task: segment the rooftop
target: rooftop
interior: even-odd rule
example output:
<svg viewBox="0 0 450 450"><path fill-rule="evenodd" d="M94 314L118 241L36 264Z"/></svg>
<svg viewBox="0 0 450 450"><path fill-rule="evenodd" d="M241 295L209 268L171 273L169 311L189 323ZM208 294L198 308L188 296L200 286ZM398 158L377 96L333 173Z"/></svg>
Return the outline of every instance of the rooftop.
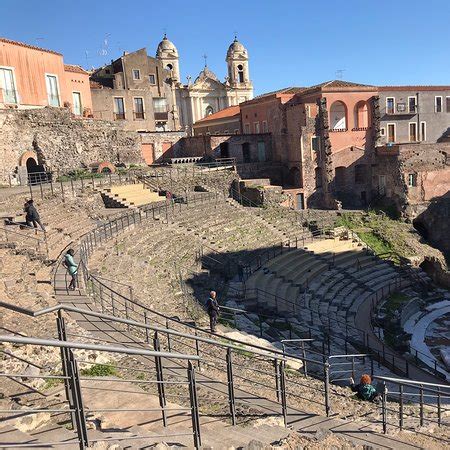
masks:
<svg viewBox="0 0 450 450"><path fill-rule="evenodd" d="M379 86L378 89L380 91L410 91L414 90L419 91L425 91L450 90L450 86L440 85L406 85L404 86Z"/></svg>
<svg viewBox="0 0 450 450"><path fill-rule="evenodd" d="M62 56L62 54L55 51L46 49L36 46L12 40L5 38L0 37L0 42L19 46L35 50L49 53L57 55Z"/></svg>
<svg viewBox="0 0 450 450"><path fill-rule="evenodd" d="M208 122L213 121L219 119L231 118L239 116L240 112L240 106L236 105L238 106L231 106L223 109L204 118L196 122L196 124Z"/></svg>
<svg viewBox="0 0 450 450"><path fill-rule="evenodd" d="M88 75L88 72L84 70L81 66L78 65L64 64L64 67L65 71L70 72L84 74Z"/></svg>

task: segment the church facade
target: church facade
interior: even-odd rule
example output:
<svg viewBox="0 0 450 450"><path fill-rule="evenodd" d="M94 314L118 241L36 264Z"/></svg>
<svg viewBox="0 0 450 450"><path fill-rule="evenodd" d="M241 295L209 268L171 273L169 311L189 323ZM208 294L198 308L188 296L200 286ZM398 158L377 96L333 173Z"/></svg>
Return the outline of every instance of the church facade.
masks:
<svg viewBox="0 0 450 450"><path fill-rule="evenodd" d="M182 129L192 132L192 125L197 121L225 108L235 105L253 98L253 85L249 76L249 61L247 49L235 38L227 52L226 59L228 74L223 83L206 65L193 83L188 76L188 84L181 83L179 64L179 55L175 45L164 36L163 40L159 43L156 54L156 58L161 61L162 65L170 74L168 81L172 88L175 106L174 114L179 122Z"/></svg>

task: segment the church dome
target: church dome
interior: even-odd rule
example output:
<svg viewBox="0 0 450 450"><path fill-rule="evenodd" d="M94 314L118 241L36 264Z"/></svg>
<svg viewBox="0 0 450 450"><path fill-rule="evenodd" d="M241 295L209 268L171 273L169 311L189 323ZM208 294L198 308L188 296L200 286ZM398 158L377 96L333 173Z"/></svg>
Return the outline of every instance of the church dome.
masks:
<svg viewBox="0 0 450 450"><path fill-rule="evenodd" d="M177 49L173 43L169 40L168 40L166 35L164 35L163 40L159 43L157 48L156 57L160 58L165 56L178 57L178 53Z"/></svg>
<svg viewBox="0 0 450 450"><path fill-rule="evenodd" d="M247 51L243 44L238 41L236 37L232 43L229 47L227 53L227 58L233 58L236 52L237 53L242 53L246 55Z"/></svg>

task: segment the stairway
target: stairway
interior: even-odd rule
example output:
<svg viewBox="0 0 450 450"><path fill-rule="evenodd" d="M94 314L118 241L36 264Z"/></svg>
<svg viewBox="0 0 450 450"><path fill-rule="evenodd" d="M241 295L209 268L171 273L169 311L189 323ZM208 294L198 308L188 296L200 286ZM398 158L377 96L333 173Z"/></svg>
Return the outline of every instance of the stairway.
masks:
<svg viewBox="0 0 450 450"><path fill-rule="evenodd" d="M143 206L152 203L159 202L165 200L162 196L161 198L158 193L152 191L144 186L146 184L138 183L136 184L118 186L114 186L100 190L104 202L108 207L123 208L130 208Z"/></svg>

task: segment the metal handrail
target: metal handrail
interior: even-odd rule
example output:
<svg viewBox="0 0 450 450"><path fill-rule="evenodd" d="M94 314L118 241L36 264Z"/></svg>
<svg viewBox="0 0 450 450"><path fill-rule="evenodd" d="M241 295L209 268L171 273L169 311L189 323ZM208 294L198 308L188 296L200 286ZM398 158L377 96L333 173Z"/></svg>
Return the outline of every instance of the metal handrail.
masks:
<svg viewBox="0 0 450 450"><path fill-rule="evenodd" d="M190 355L168 352L162 352L147 350L141 350L132 348L113 346L106 346L69 341L62 341L51 339L46 339L22 337L11 335L0 335L0 342L5 342L17 344L25 344L45 346L64 348L90 350L135 355L157 357L176 359L193 360L197 361L201 358L195 355ZM88 311L79 310L80 313L87 314Z"/></svg>

